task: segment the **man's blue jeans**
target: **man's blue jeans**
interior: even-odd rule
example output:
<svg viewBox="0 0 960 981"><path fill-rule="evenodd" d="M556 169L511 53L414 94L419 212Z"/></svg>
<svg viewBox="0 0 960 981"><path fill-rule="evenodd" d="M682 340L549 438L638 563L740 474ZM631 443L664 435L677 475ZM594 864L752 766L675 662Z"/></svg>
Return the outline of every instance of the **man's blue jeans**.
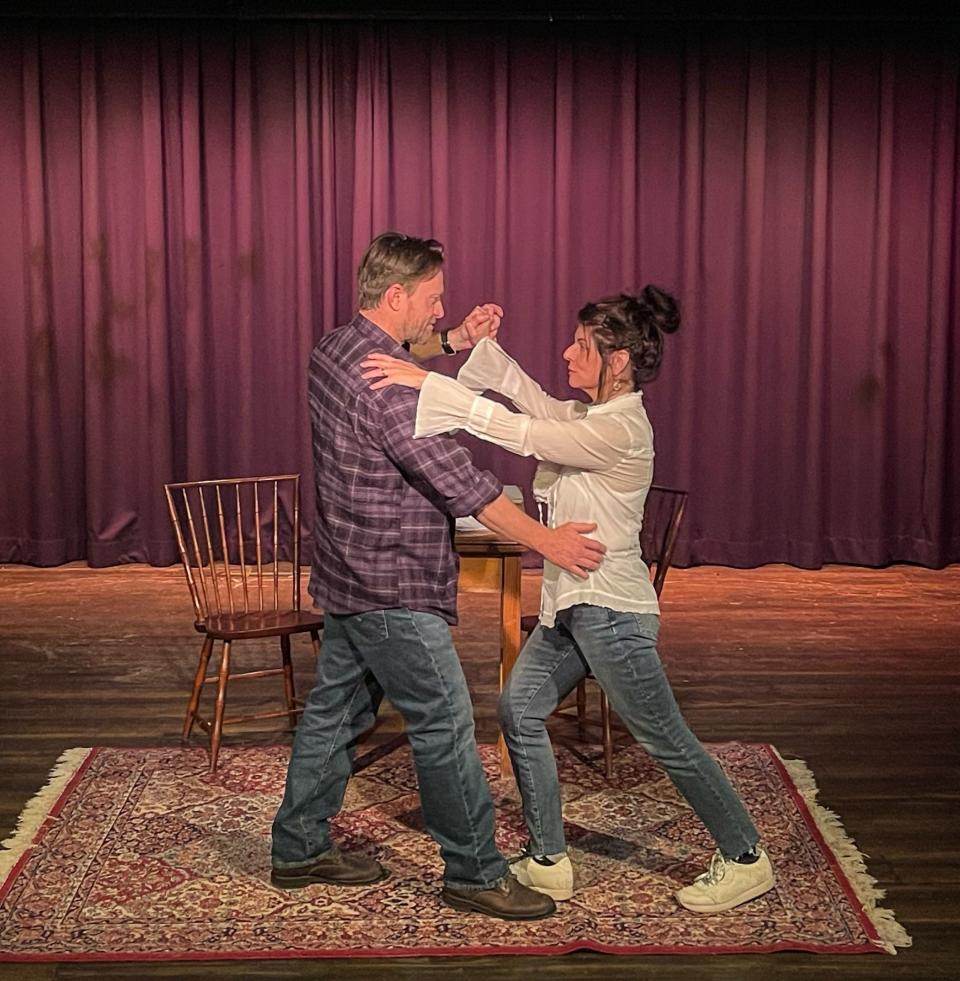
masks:
<svg viewBox="0 0 960 981"><path fill-rule="evenodd" d="M494 807L475 742L472 706L462 669L446 623L440 616L400 608L349 615L325 615L322 649L316 679L297 730L287 774L284 798L273 824L273 865L281 869L305 864L330 849L329 821L341 808L357 740L372 725L384 693L403 717L417 772L425 826L440 846L447 885L463 888L489 888L507 875L507 863L494 845Z"/></svg>
<svg viewBox="0 0 960 981"><path fill-rule="evenodd" d="M551 855L565 851L559 784L555 759L544 722L590 670L602 686L611 705L640 744L657 760L710 832L725 858L736 858L749 850L758 842L757 830L725 774L689 729L681 715L656 650L660 617L650 614L622 613L585 603L559 612L554 628L537 627L526 643L498 703L500 720L523 799L524 813L534 853Z"/></svg>

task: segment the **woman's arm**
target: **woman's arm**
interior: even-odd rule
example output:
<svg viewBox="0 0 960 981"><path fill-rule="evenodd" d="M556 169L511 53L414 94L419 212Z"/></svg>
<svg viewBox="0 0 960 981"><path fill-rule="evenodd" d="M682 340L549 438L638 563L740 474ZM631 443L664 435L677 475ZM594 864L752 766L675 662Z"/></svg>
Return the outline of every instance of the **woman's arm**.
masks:
<svg viewBox="0 0 960 981"><path fill-rule="evenodd" d="M420 390L414 436L422 437L463 429L480 438L498 445L516 454L588 470L610 470L632 449L634 440L626 426L613 415L586 415L572 420L536 419L523 413L514 413L498 403L475 394L457 380L425 370L414 363L377 353L369 355L361 365L363 378L371 380L370 387L374 390L397 384Z"/></svg>
<svg viewBox="0 0 960 981"><path fill-rule="evenodd" d="M496 391L508 397L522 411L531 417L563 420L570 420L583 417L586 407L577 400L561 401L550 396L494 341L483 339L478 343L458 374L457 380L472 391L479 394L487 390Z"/></svg>
<svg viewBox="0 0 960 981"><path fill-rule="evenodd" d="M520 455L586 470L606 471L617 465L633 446L633 439L628 429L614 416L607 414L570 420L536 419L522 413L515 413L489 399L477 395L455 380L435 373L428 373L422 382L418 403L415 438L459 429Z"/></svg>

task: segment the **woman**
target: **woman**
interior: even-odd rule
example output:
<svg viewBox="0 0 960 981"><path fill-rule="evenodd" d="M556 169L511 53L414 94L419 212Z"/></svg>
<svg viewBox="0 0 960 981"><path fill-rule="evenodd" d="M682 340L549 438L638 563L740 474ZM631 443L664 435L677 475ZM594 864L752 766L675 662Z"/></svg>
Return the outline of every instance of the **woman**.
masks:
<svg viewBox="0 0 960 981"><path fill-rule="evenodd" d="M551 525L573 520L597 522L596 535L608 548L600 568L579 578L545 562L539 625L527 641L502 693L498 711L522 797L530 841L523 856L510 867L522 883L562 900L573 896L574 877L563 834L559 780L545 721L589 671L598 679L612 706L642 746L658 761L715 839L717 850L708 870L675 895L684 908L700 912L720 912L765 893L774 885L773 869L750 818L722 770L688 728L679 711L656 651L660 607L638 544L643 510L653 473L653 435L642 401L641 384L656 377L661 363L665 335L679 328L679 313L673 296L650 284L637 296L622 294L587 304L580 310L572 344L564 352L571 386L585 392L592 404L552 399L495 342L481 340L455 380L385 356L376 356L364 365L374 388L396 383L420 389L415 435L421 437L459 428L516 453L541 459L534 485L536 498L548 505ZM517 414L478 394L488 389L504 394L521 410Z"/></svg>

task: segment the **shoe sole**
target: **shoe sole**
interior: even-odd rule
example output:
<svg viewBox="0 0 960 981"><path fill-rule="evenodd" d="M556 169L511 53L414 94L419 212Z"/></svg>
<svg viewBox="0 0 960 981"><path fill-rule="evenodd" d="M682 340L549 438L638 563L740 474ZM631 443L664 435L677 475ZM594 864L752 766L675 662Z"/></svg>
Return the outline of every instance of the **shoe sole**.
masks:
<svg viewBox="0 0 960 981"><path fill-rule="evenodd" d="M279 877L271 873L271 884L275 887L283 889L297 889L316 884L343 886L347 887L369 885L384 880L390 874L385 870L374 878L359 880L344 880L316 875L289 877Z"/></svg>
<svg viewBox="0 0 960 981"><path fill-rule="evenodd" d="M512 865L510 869L517 879L520 884L530 889L549 896L556 901L566 901L572 898L575 890L572 886L568 887L556 888L547 887L535 884L526 872L522 869L516 869Z"/></svg>
<svg viewBox="0 0 960 981"><path fill-rule="evenodd" d="M722 904L717 904L700 906L688 904L675 893L675 897L680 905L690 911L700 913L717 913L727 911L759 897L772 889L775 884L773 879L760 884L743 894L739 895L734 899Z"/></svg>
<svg viewBox="0 0 960 981"><path fill-rule="evenodd" d="M442 894L441 899L444 904L459 912L474 912L509 921L540 920L551 915L557 910L547 910L541 913L531 914L519 914L492 910L488 907L472 902L467 899L458 897L454 898Z"/></svg>

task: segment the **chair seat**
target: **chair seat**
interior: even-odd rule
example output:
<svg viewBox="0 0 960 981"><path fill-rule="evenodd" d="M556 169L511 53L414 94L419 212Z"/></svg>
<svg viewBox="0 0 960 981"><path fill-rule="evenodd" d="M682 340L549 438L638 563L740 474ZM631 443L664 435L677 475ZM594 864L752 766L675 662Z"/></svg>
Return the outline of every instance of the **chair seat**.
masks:
<svg viewBox="0 0 960 981"><path fill-rule="evenodd" d="M270 611L243 614L227 614L209 617L204 621L195 624L197 630L215 639L232 640L236 639L286 635L314 630L322 630L324 616L302 611Z"/></svg>

